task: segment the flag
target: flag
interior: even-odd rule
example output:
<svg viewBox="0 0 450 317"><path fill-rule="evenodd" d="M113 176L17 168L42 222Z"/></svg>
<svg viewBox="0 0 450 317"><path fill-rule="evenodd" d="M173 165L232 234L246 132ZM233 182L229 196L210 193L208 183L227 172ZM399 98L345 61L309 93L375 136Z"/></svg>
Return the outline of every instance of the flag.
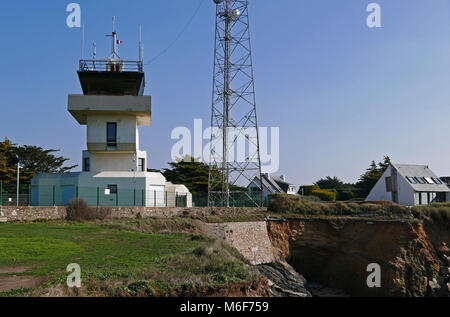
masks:
<svg viewBox="0 0 450 317"><path fill-rule="evenodd" d="M123 44L123 41L121 40L117 40L117 44Z"/></svg>

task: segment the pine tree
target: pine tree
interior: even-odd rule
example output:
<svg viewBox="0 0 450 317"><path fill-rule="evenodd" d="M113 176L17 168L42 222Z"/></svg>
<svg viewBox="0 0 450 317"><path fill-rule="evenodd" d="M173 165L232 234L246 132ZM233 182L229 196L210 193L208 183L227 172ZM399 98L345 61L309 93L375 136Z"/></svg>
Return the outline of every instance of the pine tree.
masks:
<svg viewBox="0 0 450 317"><path fill-rule="evenodd" d="M33 177L41 173L55 173L59 174L66 173L77 166L63 166L69 159L53 155L60 150L53 150L55 149L45 150L40 147L27 145L23 146L18 146L14 144L7 138L2 142L0 142L0 182L9 185L15 184L17 180L17 164L19 161L22 166L20 173L20 180L21 184L30 184Z"/></svg>
<svg viewBox="0 0 450 317"><path fill-rule="evenodd" d="M391 162L390 158L387 156L385 156L383 161L377 164L374 160L364 174L361 175L359 181L356 185L358 189L359 193L361 197L367 197L372 189L385 172L389 166Z"/></svg>

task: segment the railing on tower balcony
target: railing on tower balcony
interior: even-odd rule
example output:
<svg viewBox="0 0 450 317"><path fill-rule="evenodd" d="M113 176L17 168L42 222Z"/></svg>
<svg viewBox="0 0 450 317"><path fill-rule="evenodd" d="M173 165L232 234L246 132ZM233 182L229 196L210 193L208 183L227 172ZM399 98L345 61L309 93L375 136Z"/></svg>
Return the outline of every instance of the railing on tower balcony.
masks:
<svg viewBox="0 0 450 317"><path fill-rule="evenodd" d="M142 73L144 72L143 67L143 62L141 61L112 60L80 60L79 71L82 72L135 72Z"/></svg>

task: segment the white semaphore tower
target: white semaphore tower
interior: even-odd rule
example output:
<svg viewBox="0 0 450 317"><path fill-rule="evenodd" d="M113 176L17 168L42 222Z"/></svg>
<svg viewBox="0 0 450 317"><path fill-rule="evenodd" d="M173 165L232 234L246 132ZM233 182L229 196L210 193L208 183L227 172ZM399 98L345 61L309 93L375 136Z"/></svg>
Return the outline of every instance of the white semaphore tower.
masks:
<svg viewBox="0 0 450 317"><path fill-rule="evenodd" d="M182 195L186 197L186 207L191 206L191 195L185 186L168 183L161 173L147 172L148 159L146 151L141 151L139 145L139 127L152 125L151 96L144 95L145 81L141 44L139 50L139 61L129 61L119 58L118 45L123 42L118 40L117 33L113 25L112 37L112 54L107 58L97 59L95 49L93 60L80 60L78 75L83 93L80 95L70 94L68 98L68 111L80 125L87 125L87 149L82 154L82 172L61 175L43 174L36 176L32 182L32 199L34 205L65 205L70 199L77 197L85 199L90 205L123 206L143 206L158 207L175 206L179 201L178 196ZM52 202L48 201L51 196Z"/></svg>

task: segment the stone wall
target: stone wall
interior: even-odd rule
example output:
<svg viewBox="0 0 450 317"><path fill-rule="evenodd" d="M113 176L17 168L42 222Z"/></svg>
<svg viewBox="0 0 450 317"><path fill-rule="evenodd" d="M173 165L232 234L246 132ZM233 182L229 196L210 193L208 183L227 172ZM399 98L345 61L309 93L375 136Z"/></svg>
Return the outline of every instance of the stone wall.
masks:
<svg viewBox="0 0 450 317"><path fill-rule="evenodd" d="M66 207L26 207L4 206L0 206L0 222L17 221L32 221L42 219L53 220L62 219L66 218Z"/></svg>
<svg viewBox="0 0 450 317"><path fill-rule="evenodd" d="M189 215L203 217L213 214L218 215L244 213L254 213L263 210L258 208L210 208L206 207L184 208L165 208L143 207L107 207L111 212L109 218L113 219L130 218L136 218L139 214L142 218L157 217L172 217L184 215ZM0 222L19 221L52 220L65 219L67 214L66 207L45 207L29 206L25 207L5 206L0 206Z"/></svg>
<svg viewBox="0 0 450 317"><path fill-rule="evenodd" d="M238 250L242 255L254 265L270 263L275 261L274 252L268 234L266 222L244 222L242 223L208 224L208 230L211 235L228 243Z"/></svg>

